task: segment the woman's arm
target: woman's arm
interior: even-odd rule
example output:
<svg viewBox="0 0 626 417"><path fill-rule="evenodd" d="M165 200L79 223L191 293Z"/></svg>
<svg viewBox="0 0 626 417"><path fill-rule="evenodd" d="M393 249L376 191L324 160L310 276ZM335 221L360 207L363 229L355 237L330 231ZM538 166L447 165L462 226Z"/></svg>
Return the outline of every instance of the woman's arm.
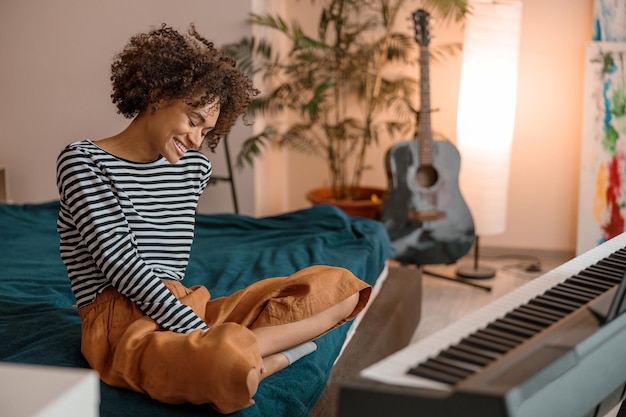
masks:
<svg viewBox="0 0 626 417"><path fill-rule="evenodd" d="M76 229L76 236L87 250L98 269L116 290L129 298L145 313L166 329L182 333L188 333L198 329L208 330L208 326L188 307L179 302L141 257L137 249L137 242L122 209L115 186L106 175L102 167L79 150L68 148L59 157L57 172L57 180L60 194L62 210L60 218Z"/></svg>

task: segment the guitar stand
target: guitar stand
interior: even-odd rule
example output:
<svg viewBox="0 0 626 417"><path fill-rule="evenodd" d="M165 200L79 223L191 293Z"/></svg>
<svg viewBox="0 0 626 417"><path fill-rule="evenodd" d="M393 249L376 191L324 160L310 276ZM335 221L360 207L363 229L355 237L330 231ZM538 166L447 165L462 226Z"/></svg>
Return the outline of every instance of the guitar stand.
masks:
<svg viewBox="0 0 626 417"><path fill-rule="evenodd" d="M461 278L457 277L454 277L443 274L429 270L423 267L422 268L422 272L425 274L441 279L443 279L463 284L478 288L488 292L492 292L492 287Z"/></svg>
<svg viewBox="0 0 626 417"><path fill-rule="evenodd" d="M474 246L473 267L459 267L457 270L457 276L464 278L475 279L485 279L494 277L496 273L494 269L486 267L479 266L479 236L476 236Z"/></svg>

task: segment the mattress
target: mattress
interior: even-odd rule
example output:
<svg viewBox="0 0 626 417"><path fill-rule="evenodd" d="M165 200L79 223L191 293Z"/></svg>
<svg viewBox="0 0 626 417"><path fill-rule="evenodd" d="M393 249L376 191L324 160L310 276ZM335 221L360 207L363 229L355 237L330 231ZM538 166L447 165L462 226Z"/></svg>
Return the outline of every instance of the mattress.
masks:
<svg viewBox="0 0 626 417"><path fill-rule="evenodd" d="M270 217L257 218L234 214L197 215L196 232L184 285L206 285L213 297L227 295L260 279L288 275L306 266L322 264L344 267L377 288L376 282L386 275L386 263L393 253L386 231L379 222L362 218L350 217L332 206L321 205ZM80 352L80 321L65 269L59 255L59 239L56 230L56 219L59 207L58 200L39 204L0 204L0 346L0 361L20 363L73 367L88 367ZM324 391L332 368L354 326L347 325L335 329L317 340L317 351L263 381L255 397L256 404L231 415L248 417L257 416L289 417L308 416ZM152 400L148 396L108 386L100 383L100 417L219 416L209 405L168 405Z"/></svg>

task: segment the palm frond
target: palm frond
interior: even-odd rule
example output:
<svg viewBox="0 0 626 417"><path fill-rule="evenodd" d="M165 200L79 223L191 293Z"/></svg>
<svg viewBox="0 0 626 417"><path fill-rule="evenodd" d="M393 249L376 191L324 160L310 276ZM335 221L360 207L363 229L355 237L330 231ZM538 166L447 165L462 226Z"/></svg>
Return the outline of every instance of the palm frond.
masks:
<svg viewBox="0 0 626 417"><path fill-rule="evenodd" d="M274 135L273 130L268 128L262 132L246 139L242 144L236 159L236 165L238 168L242 168L246 165L252 166L255 158L262 154L262 148L271 143Z"/></svg>
<svg viewBox="0 0 626 417"><path fill-rule="evenodd" d="M418 46L413 33L394 29L399 10L403 10L409 0L323 0L318 8L317 34L308 34L297 18L290 22L278 15L250 14L250 24L272 29L291 42L286 49L277 52L270 41L253 37L228 46L228 51L249 74L262 74L264 79L270 80L266 91L250 103L249 110L251 115L273 115L266 119L267 129L245 141L237 158L238 164L252 163L253 158L261 154L264 146L273 143L307 154L320 156L326 161L333 188L358 188L362 172L369 167L365 163L365 152L383 137L394 139L406 136L417 124L416 112L412 103L419 93ZM447 19L459 19L469 12L468 0L417 0L435 17ZM461 44L431 45L429 51L433 60L443 60L461 51ZM393 65L406 71L388 71Z"/></svg>
<svg viewBox="0 0 626 417"><path fill-rule="evenodd" d="M251 13L249 20L251 24L274 29L286 34L289 35L290 31L289 27L285 21L281 16L276 16L269 14L259 14Z"/></svg>
<svg viewBox="0 0 626 417"><path fill-rule="evenodd" d="M417 45L413 37L403 33L394 32L391 36L388 46L387 57L388 61L399 61L405 63L410 63L415 62L417 55Z"/></svg>
<svg viewBox="0 0 626 417"><path fill-rule="evenodd" d="M452 57L456 55L462 51L462 43L455 42L453 43L449 43L437 46L429 50L431 60L437 62L441 62Z"/></svg>
<svg viewBox="0 0 626 417"><path fill-rule="evenodd" d="M285 146L304 154L315 155L325 155L319 144L316 136L314 127L309 123L297 123L290 126L288 130L281 135L279 141L279 146Z"/></svg>
<svg viewBox="0 0 626 417"><path fill-rule="evenodd" d="M443 21L460 21L469 13L471 13L471 7L469 4L469 0L420 0L420 2L423 6L426 9L433 15L439 18Z"/></svg>
<svg viewBox="0 0 626 417"><path fill-rule="evenodd" d="M249 77L263 70L272 57L273 53L271 44L266 39L258 39L251 37L245 37L237 42L224 45L223 49L237 61L238 67L244 71Z"/></svg>
<svg viewBox="0 0 626 417"><path fill-rule="evenodd" d="M315 87L312 94L311 99L302 104L301 109L301 114L309 120L313 122L318 120L320 116L321 110L324 106L326 99L326 95L328 90L332 88L332 84L326 81L325 81Z"/></svg>

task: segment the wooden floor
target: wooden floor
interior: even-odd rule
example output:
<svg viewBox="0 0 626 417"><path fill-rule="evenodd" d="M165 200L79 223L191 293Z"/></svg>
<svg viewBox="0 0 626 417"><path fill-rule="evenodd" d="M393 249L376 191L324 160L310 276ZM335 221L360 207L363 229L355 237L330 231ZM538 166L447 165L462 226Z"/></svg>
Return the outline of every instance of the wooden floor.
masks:
<svg viewBox="0 0 626 417"><path fill-rule="evenodd" d="M532 280L551 270L574 257L574 253L492 249L481 249L481 255L478 261L479 268L489 268L495 270L495 277L487 279L472 279L472 283L488 287L490 291L472 286L435 277L426 273L429 271L455 278L457 268L474 268L475 262L471 253L453 265L448 266L444 265L425 266L422 281L422 317L411 342L421 339L446 326Z"/></svg>

